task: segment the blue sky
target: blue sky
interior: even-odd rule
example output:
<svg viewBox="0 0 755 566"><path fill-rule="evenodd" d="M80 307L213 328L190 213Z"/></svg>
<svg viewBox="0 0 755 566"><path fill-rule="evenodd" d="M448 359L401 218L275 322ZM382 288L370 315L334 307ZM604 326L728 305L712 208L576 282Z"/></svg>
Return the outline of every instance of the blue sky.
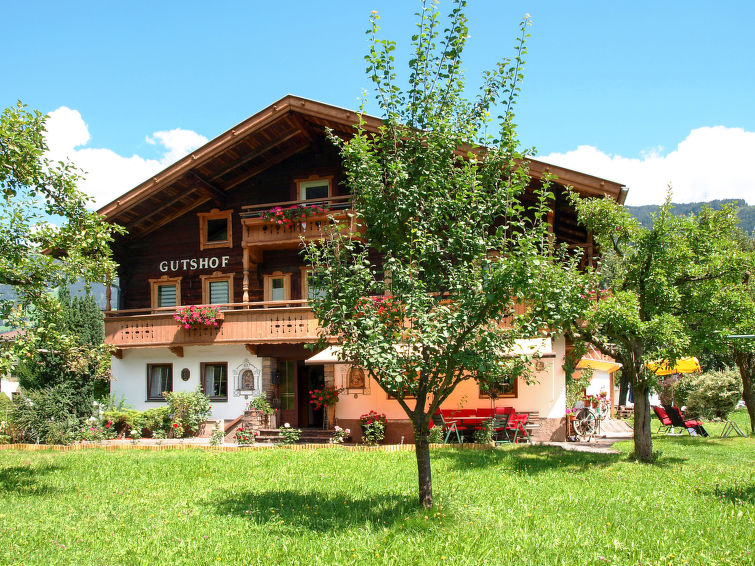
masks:
<svg viewBox="0 0 755 566"><path fill-rule="evenodd" d="M356 109L362 91L370 86L364 74L368 19L371 10L380 12L383 36L398 41L399 62L405 61L418 3L411 0L359 0L248 2L9 2L3 8L4 62L0 80L0 104L5 107L19 100L54 117L49 141L53 157L68 156L91 174L84 187L103 203L288 93ZM628 184L631 205L661 201L666 183L674 183L675 201L740 197L755 205L755 180L743 169L755 156L755 44L750 37L755 11L751 2L558 2L471 0L468 11L470 34L466 60L468 84L474 87L481 72L502 57L512 55L520 18L527 12L533 19L523 90L516 117L523 145L534 146L544 159ZM440 0L442 14L451 6L447 0Z"/></svg>

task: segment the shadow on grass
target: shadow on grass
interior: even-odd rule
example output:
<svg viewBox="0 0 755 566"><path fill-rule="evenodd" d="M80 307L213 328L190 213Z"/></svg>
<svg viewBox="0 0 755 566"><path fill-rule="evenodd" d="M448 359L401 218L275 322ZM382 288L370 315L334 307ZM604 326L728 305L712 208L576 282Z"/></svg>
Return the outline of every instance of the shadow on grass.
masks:
<svg viewBox="0 0 755 566"><path fill-rule="evenodd" d="M15 493L21 495L46 495L56 491L52 487L39 481L43 476L60 468L59 466L48 464L36 466L27 466L19 465L0 468L0 493L7 494Z"/></svg>
<svg viewBox="0 0 755 566"><path fill-rule="evenodd" d="M726 485L716 485L714 489L708 494L723 503L731 503L736 505L755 504L755 484L749 483L741 483L735 482L734 485L724 486Z"/></svg>
<svg viewBox="0 0 755 566"><path fill-rule="evenodd" d="M206 501L206 505L213 507L217 514L245 517L256 523L276 525L282 525L314 531L330 531L370 523L385 526L404 520L407 515L417 511L417 498L390 494L381 494L363 498L310 490L304 492L288 489L256 492L247 492L227 496L221 499Z"/></svg>
<svg viewBox="0 0 755 566"><path fill-rule="evenodd" d="M432 453L432 459L436 462L443 461L447 466L462 470L473 468L496 467L515 472L522 472L533 475L559 469L578 472L596 468L608 467L629 459L628 455L571 451L555 446L533 445L535 446L520 446L510 449L468 450L441 449ZM651 465L662 467L683 462L683 458L663 457Z"/></svg>

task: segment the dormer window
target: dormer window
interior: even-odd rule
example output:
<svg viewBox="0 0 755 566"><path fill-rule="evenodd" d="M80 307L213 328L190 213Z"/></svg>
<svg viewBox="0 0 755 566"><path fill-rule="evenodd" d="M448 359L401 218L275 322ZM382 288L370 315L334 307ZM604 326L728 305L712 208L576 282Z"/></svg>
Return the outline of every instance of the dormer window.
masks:
<svg viewBox="0 0 755 566"><path fill-rule="evenodd" d="M331 191L332 177L316 178L318 177L311 177L304 180L296 180L299 200L323 200L329 198L331 195Z"/></svg>
<svg viewBox="0 0 755 566"><path fill-rule="evenodd" d="M232 247L232 210L221 211L213 208L210 212L198 214L200 229L200 250L224 247Z"/></svg>

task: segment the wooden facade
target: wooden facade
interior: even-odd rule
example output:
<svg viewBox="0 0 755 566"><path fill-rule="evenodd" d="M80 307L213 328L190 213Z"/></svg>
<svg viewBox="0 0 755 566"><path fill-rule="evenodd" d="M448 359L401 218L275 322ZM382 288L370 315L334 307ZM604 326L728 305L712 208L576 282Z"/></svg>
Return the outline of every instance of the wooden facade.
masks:
<svg viewBox="0 0 755 566"><path fill-rule="evenodd" d="M348 138L358 117L354 112L288 95L205 145L99 210L108 220L126 226L128 234L117 239L113 248L118 267L118 295L106 312L106 341L118 348L120 379L143 380L150 354L168 350L178 363L194 349L207 357L207 347L228 347L239 360L228 362L229 398L236 394L247 397L243 390L233 389L230 374L241 367L244 351L251 357L244 360L262 372L260 393L267 393L296 424L312 424L318 420L302 408L303 385L293 384L293 404L281 391L287 372L308 376L307 386L334 379L332 366L320 372L302 368L302 361L311 354L302 346L317 339L318 324L307 304L306 273L300 253L301 240L319 239L330 229L331 217L347 223L355 233L361 230L354 220L338 151L325 135L325 128ZM557 175L561 184L570 185L585 196L609 196L622 202L626 190L621 185L532 160L533 185L545 171ZM591 237L578 224L561 185L556 185L550 226L556 239L587 250L586 261L592 261ZM200 330L180 328L172 316L176 306L206 304L217 293L225 293L219 326ZM305 221L279 226L262 217L272 207L314 203L327 208L330 213L310 216ZM196 368L186 366L186 387L195 383ZM367 128L377 130L379 119L366 117ZM227 419L239 416L230 410L217 415Z"/></svg>

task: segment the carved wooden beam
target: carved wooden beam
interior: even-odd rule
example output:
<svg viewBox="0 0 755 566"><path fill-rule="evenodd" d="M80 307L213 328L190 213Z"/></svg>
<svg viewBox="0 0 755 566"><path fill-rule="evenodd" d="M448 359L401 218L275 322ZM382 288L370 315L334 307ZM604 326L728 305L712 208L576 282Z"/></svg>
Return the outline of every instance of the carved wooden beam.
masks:
<svg viewBox="0 0 755 566"><path fill-rule="evenodd" d="M184 350L183 346L169 346L169 350L175 355L180 358L185 356L184 355Z"/></svg>
<svg viewBox="0 0 755 566"><path fill-rule="evenodd" d="M257 345L248 343L244 345L247 351L248 351L250 355L256 356L257 354Z"/></svg>
<svg viewBox="0 0 755 566"><path fill-rule="evenodd" d="M223 190L202 177L199 173L194 170L192 170L187 173L187 177L201 189L206 195L210 197L219 208L225 208L227 194Z"/></svg>
<svg viewBox="0 0 755 566"><path fill-rule="evenodd" d="M113 352L113 356L117 358L118 359L122 359L123 357L123 349L118 348Z"/></svg>

